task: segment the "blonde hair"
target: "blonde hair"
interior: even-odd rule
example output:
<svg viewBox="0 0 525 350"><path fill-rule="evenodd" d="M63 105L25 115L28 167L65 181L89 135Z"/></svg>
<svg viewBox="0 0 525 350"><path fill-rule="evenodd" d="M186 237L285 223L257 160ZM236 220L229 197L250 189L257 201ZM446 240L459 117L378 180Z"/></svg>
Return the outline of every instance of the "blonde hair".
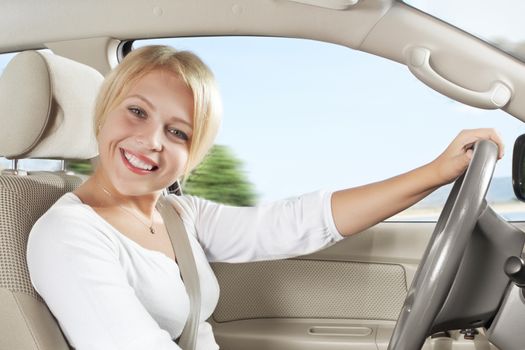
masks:
<svg viewBox="0 0 525 350"><path fill-rule="evenodd" d="M222 114L222 104L213 73L199 57L188 51L178 51L169 46L153 45L134 50L124 58L120 64L107 76L102 86L96 101L94 121L95 132L97 136L109 112L121 103L130 87L138 80L150 72L159 70L174 73L181 78L192 92L194 101L193 122L193 133L191 141L188 161L184 174L185 178L203 159L213 144L221 122Z"/></svg>

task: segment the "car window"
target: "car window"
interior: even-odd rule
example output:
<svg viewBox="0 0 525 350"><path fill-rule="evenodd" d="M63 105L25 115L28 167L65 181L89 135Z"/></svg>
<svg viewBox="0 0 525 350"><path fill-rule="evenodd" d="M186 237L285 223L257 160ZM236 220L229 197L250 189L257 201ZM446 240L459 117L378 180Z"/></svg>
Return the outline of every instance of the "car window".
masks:
<svg viewBox="0 0 525 350"><path fill-rule="evenodd" d="M500 214L512 220L523 220L525 211L513 195L511 180L511 160L513 142L524 130L522 122L500 110L484 110L468 106L450 99L427 87L414 77L404 65L338 45L307 40L259 37L199 37L135 41L134 48L151 44L166 44L182 50L190 50L198 54L214 71L224 99L224 122L216 143L227 150L243 164L238 170L251 183L257 202L266 202L320 189L335 190L381 180L396 175L427 163L440 154L459 131L466 128L493 127L499 131L506 145L506 156L498 163L487 199ZM435 221L452 186L445 186L391 220Z"/></svg>
<svg viewBox="0 0 525 350"><path fill-rule="evenodd" d="M496 127L506 143L506 156L499 162L488 196L489 203L502 215L511 220L524 220L525 212L512 193L511 177L511 153L513 141L523 130L522 122L501 111L489 111L470 107L449 99L428 88L411 75L405 66L371 55L333 44L300 39L249 37L203 37L134 41L134 47L152 44L165 44L195 52L209 65L216 75L224 101L224 122L215 147L206 162L225 164L226 157L235 174L224 188L233 188L242 193L244 204L262 203L320 189L335 190L381 180L424 164L439 154L453 137L463 128ZM436 221L451 186L445 186L391 220L411 220ZM59 170L62 163L55 160L21 160L18 167L28 170ZM89 162L67 161L67 169L84 174L92 171ZM213 187L200 176L198 182L191 178L186 188ZM0 54L0 73L15 53ZM0 168L11 168L11 161L0 157ZM212 199L220 201L226 195L222 192ZM207 198L211 194L198 192Z"/></svg>

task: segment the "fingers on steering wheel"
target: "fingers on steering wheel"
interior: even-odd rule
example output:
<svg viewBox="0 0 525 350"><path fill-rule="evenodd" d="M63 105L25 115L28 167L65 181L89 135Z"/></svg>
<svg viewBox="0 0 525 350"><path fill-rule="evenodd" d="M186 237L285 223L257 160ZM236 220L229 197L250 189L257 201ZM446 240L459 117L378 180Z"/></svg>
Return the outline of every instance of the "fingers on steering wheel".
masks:
<svg viewBox="0 0 525 350"><path fill-rule="evenodd" d="M473 147L471 146L467 148L466 151L466 155L469 160L471 160L473 155Z"/></svg>
<svg viewBox="0 0 525 350"><path fill-rule="evenodd" d="M497 130L490 128L483 128L481 129L477 129L465 130L465 132L471 134L467 139L467 144L464 145L464 149L467 150L472 147L475 142L482 139L487 139L492 141L496 143L498 147L498 159L501 159L504 155L504 145L502 141L501 137ZM471 159L470 155L468 159Z"/></svg>

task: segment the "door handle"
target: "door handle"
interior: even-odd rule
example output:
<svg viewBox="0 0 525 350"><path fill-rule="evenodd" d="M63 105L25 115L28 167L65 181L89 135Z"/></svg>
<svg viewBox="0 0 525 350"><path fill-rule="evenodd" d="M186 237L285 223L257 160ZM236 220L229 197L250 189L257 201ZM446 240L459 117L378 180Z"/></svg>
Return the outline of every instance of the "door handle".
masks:
<svg viewBox="0 0 525 350"><path fill-rule="evenodd" d="M372 333L372 329L368 327L352 326L314 326L309 328L308 333L309 335L332 336L343 336L364 337L368 336Z"/></svg>

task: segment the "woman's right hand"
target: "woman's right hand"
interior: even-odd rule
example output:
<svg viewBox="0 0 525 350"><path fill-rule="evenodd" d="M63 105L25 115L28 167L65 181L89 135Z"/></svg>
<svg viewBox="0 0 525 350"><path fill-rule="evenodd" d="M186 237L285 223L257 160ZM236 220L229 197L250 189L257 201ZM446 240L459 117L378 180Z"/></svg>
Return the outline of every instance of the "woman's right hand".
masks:
<svg viewBox="0 0 525 350"><path fill-rule="evenodd" d="M490 140L496 143L499 150L498 159L502 158L504 154L504 145L499 134L495 129L489 128L482 128L478 129L470 129L462 130L453 140L441 155L440 155L428 165L433 168L437 177L437 184L438 186L450 183L462 174L468 166L472 157L473 145L480 140Z"/></svg>

